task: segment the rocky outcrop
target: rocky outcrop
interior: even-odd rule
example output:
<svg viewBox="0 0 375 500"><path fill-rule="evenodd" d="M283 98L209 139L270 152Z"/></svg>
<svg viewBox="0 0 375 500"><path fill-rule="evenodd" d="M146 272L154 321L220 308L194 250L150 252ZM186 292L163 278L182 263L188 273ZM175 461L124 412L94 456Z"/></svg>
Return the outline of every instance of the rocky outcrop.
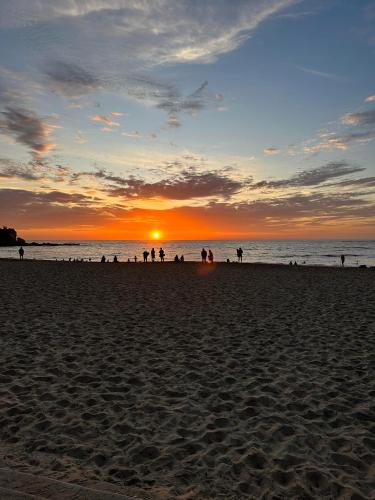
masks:
<svg viewBox="0 0 375 500"><path fill-rule="evenodd" d="M19 246L24 245L26 244L25 240L17 236L17 233L15 229L4 226L3 228L0 228L0 246Z"/></svg>

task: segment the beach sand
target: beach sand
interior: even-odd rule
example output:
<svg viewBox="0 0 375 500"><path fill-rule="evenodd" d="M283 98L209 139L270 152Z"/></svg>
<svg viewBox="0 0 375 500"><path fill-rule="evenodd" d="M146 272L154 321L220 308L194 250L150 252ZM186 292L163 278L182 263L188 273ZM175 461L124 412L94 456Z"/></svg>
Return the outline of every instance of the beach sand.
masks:
<svg viewBox="0 0 375 500"><path fill-rule="evenodd" d="M2 491L14 491L14 498L43 497L42 477L106 491L141 498L299 498L375 498L375 269L312 268L242 264L219 264L213 267L196 264L115 264L0 261L0 499ZM73 498L59 489L43 498ZM75 494L74 498L98 498L95 494ZM18 473L35 474L39 479L28 479Z"/></svg>

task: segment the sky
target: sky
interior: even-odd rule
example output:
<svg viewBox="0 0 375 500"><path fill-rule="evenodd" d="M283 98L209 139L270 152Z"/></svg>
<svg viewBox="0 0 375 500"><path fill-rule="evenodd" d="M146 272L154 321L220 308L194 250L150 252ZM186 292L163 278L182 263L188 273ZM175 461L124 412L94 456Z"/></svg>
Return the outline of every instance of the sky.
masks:
<svg viewBox="0 0 375 500"><path fill-rule="evenodd" d="M375 239L375 0L86 0L0 0L0 224L15 228L25 239L147 239L156 231L165 239Z"/></svg>

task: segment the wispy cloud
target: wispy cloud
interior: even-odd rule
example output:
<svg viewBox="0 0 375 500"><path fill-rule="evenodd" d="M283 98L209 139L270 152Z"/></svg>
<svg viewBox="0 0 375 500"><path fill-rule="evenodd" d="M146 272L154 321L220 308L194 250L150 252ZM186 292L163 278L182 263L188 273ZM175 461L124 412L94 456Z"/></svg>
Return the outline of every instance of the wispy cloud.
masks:
<svg viewBox="0 0 375 500"><path fill-rule="evenodd" d="M97 90L101 85L99 79L83 68L79 65L72 62L61 61L51 61L45 66L44 71L48 78L52 87L53 88L68 96L74 96L87 93L89 91Z"/></svg>
<svg viewBox="0 0 375 500"><path fill-rule="evenodd" d="M368 96L365 100L365 102L375 102L375 95L370 95L372 96Z"/></svg>
<svg viewBox="0 0 375 500"><path fill-rule="evenodd" d="M268 147L263 149L263 152L268 155L276 155L280 153L280 149L273 147Z"/></svg>
<svg viewBox="0 0 375 500"><path fill-rule="evenodd" d="M365 144L375 139L375 131L366 131L364 132L352 132L344 134L339 134L333 133L320 138L320 140L314 144L304 146L303 151L306 153L318 153L322 151L342 150L343 151L348 149L350 145L357 144Z"/></svg>
<svg viewBox="0 0 375 500"><path fill-rule="evenodd" d="M134 138L138 138L142 137L142 133L136 130L134 131L124 132L123 131L121 135L125 136L126 137Z"/></svg>
<svg viewBox="0 0 375 500"><path fill-rule="evenodd" d="M259 24L297 2L297 0L269 0L262 2L255 0L239 0L230 4L224 0L207 0L203 2L164 0L146 0L141 3L124 0L87 0L80 2L73 0L40 0L36 2L23 2L22 14L7 1L0 3L0 22L4 27L15 26L20 27L28 25L29 43L43 43L43 36L49 43L50 49L56 53L59 46L59 37L55 35L61 28L61 19L67 28L73 44L79 39L81 45L75 44L90 64L96 58L99 63L106 62L105 56L110 56L112 62L122 60L129 67L134 59L149 65L188 62L213 62L221 54L227 53L237 48L247 40ZM100 33L100 43L97 43L97 33ZM116 51L114 51L113 39L116 39ZM89 52L88 47L95 47L95 51Z"/></svg>
<svg viewBox="0 0 375 500"><path fill-rule="evenodd" d="M207 108L214 108L218 102L222 102L225 97L221 94L215 94L209 90L207 81L204 81L199 87L189 94L184 96L177 87L169 83L163 83L150 78L143 77L141 78L128 78L125 85L127 94L138 102L155 108L164 111L167 115L167 125L171 128L176 128L181 126L180 114L188 114L193 115Z"/></svg>
<svg viewBox="0 0 375 500"><path fill-rule="evenodd" d="M46 153L54 148L56 145L48 141L55 126L49 124L35 113L23 108L16 108L8 107L0 114L4 117L0 121L0 133L11 137L17 142L26 146L35 160L41 160Z"/></svg>
<svg viewBox="0 0 375 500"><path fill-rule="evenodd" d="M344 161L339 162L332 162L317 168L302 171L289 178L280 180L270 181L265 180L252 184L251 189L274 189L300 187L312 187L320 185L328 180L335 178L342 177L347 175L364 171L365 168L350 164Z"/></svg>
<svg viewBox="0 0 375 500"><path fill-rule="evenodd" d="M89 117L93 121L97 121L102 122L109 126L119 126L121 125L117 122L108 117L107 117L103 115L97 114Z"/></svg>
<svg viewBox="0 0 375 500"><path fill-rule="evenodd" d="M40 181L49 180L55 182L63 182L71 173L69 169L60 165L52 166L47 165L38 161L30 162L26 164L5 158L0 158L0 178L15 179L19 179L25 181Z"/></svg>
<svg viewBox="0 0 375 500"><path fill-rule="evenodd" d="M311 68L304 67L302 66L298 66L299 69L304 72L319 77L334 80L342 80L342 77L339 76L335 74L327 72L325 72Z"/></svg>
<svg viewBox="0 0 375 500"><path fill-rule="evenodd" d="M336 121L330 124L330 129L319 132L315 138L306 142L303 147L303 152L315 154L322 151L347 150L352 145L363 145L375 139L375 109L369 109L371 110L359 111L345 114ZM365 100L371 101L371 96Z"/></svg>
<svg viewBox="0 0 375 500"><path fill-rule="evenodd" d="M212 63L220 56L236 49L252 36L259 25L271 17L296 4L300 0L241 0L229 3L224 0L207 0L203 2L164 0L145 0L140 3L127 0L87 0L80 2L73 0L38 0L38 2L22 2L22 8L17 7L17 2L0 2L0 27L16 27L22 31L22 38L26 43L31 66L38 68L44 76L44 83L52 90L70 98L79 98L88 93L108 90L125 94L146 105L150 101L152 106L167 112L167 124L173 129L181 124L180 113L195 113L222 100L222 94L210 96L205 82L194 92L186 96L169 84L152 81L147 76L156 66L189 63Z"/></svg>
<svg viewBox="0 0 375 500"><path fill-rule="evenodd" d="M277 15L278 18L287 19L298 19L314 15L317 13L314 11L298 11L296 12L290 12L282 13Z"/></svg>
<svg viewBox="0 0 375 500"><path fill-rule="evenodd" d="M375 125L375 109L372 110L353 113L349 113L345 115L340 119L341 123L348 125L360 126L369 125Z"/></svg>
<svg viewBox="0 0 375 500"><path fill-rule="evenodd" d="M80 130L78 130L75 136L75 142L79 144L83 144L87 143L87 139L84 133Z"/></svg>

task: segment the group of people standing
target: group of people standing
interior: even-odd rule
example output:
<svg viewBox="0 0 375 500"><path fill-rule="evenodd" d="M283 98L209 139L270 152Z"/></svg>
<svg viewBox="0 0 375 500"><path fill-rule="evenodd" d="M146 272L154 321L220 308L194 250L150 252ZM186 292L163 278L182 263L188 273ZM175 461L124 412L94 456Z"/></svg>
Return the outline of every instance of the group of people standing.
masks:
<svg viewBox="0 0 375 500"><path fill-rule="evenodd" d="M208 251L204 248L202 248L201 255L202 264L203 263L207 263L208 260L208 263L213 263L214 258L213 253L210 248Z"/></svg>
<svg viewBox="0 0 375 500"><path fill-rule="evenodd" d="M208 248L208 251L203 247L201 251L201 262L205 264L208 263L213 263L214 257L212 250ZM156 261L156 251L153 247L150 252L146 250L143 251L143 262L147 263L150 255L152 263ZM241 247L236 249L237 259L238 262L242 262L243 256L243 251ZM161 247L158 252L160 262L164 262L165 258L165 250ZM174 262L178 262L183 263L185 260L183 255L179 256L175 254ZM25 251L21 245L18 251L20 260L23 260ZM341 266L344 267L345 263L345 255L343 254L340 256ZM101 259L101 263L109 262L111 261L103 255ZM295 260L294 263L290 261L288 266L299 266ZM113 260L114 263L118 263L118 259L116 255L114 255ZM76 261L84 261L84 259L73 259L74 263ZM135 263L138 261L137 256L133 257ZM73 261L69 257L69 262ZM227 263L231 261L228 258ZM91 261L90 257L87 261ZM303 264L307 263L304 260ZM127 260L130 262L130 259Z"/></svg>
<svg viewBox="0 0 375 500"><path fill-rule="evenodd" d="M148 262L148 258L150 254L151 256L151 261L154 262L155 262L156 258L156 252L154 248L153 247L149 253L146 249L143 253L143 262ZM158 253L161 262L164 262L165 254L163 248L160 248Z"/></svg>

